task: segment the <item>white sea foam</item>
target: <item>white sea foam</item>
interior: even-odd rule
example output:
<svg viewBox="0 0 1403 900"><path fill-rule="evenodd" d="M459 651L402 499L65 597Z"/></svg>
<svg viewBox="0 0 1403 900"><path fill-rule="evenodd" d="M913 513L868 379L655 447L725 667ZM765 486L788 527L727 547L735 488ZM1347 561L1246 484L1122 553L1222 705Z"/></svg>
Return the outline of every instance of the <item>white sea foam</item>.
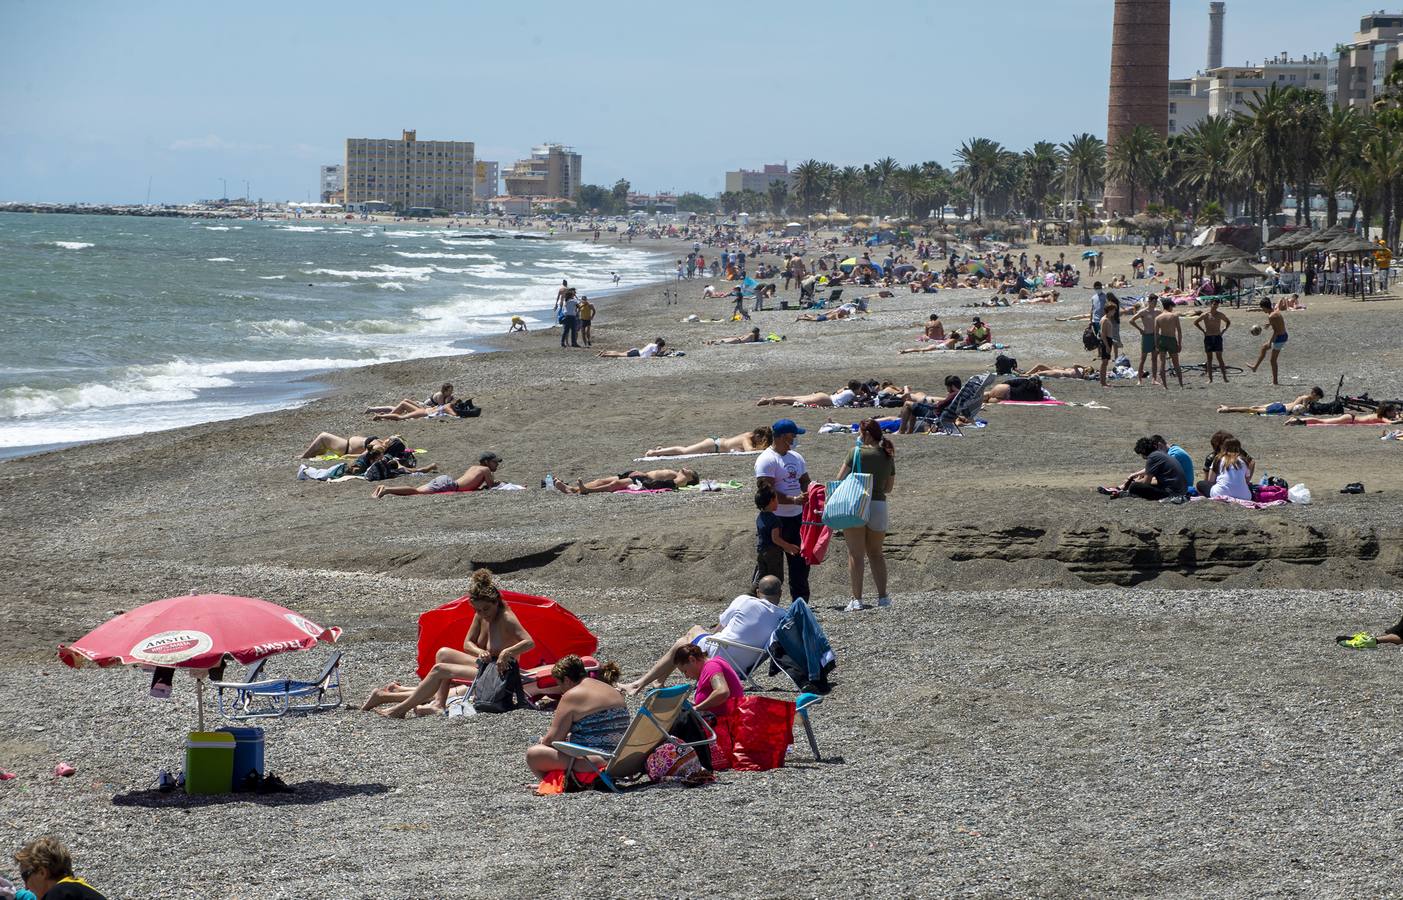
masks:
<svg viewBox="0 0 1403 900"><path fill-rule="evenodd" d="M287 276L283 275L273 275L269 276L257 276L262 280L285 280Z"/></svg>
<svg viewBox="0 0 1403 900"><path fill-rule="evenodd" d="M205 230L214 231L227 231L232 230L227 226L203 226Z"/></svg>
<svg viewBox="0 0 1403 900"><path fill-rule="evenodd" d="M440 239L439 243L452 247L480 247L493 246L495 242L489 239L470 240L460 239L454 240Z"/></svg>
<svg viewBox="0 0 1403 900"><path fill-rule="evenodd" d="M315 226L280 225L282 226L274 226L280 230L295 232L320 232L326 230L323 227Z"/></svg>
<svg viewBox="0 0 1403 900"><path fill-rule="evenodd" d="M426 259L486 259L491 260L496 258L491 254L469 253L423 252L397 251L396 255L407 258Z"/></svg>
<svg viewBox="0 0 1403 900"><path fill-rule="evenodd" d="M317 275L326 275L334 277L352 279L408 279L418 281L428 281L433 271L433 266L413 267L402 267L384 264L379 264L368 270L342 270L322 268L311 270L306 274Z"/></svg>
<svg viewBox="0 0 1403 900"><path fill-rule="evenodd" d="M402 291L406 290L402 283L390 281L392 282L381 282L377 284L378 287L384 289L398 291Z"/></svg>
<svg viewBox="0 0 1403 900"><path fill-rule="evenodd" d="M64 249L77 250L93 247L95 244L86 242L70 241L54 241L50 244Z"/></svg>
<svg viewBox="0 0 1403 900"><path fill-rule="evenodd" d="M234 261L233 258L225 257L216 257L212 258L207 258L206 261L213 262L227 262Z"/></svg>

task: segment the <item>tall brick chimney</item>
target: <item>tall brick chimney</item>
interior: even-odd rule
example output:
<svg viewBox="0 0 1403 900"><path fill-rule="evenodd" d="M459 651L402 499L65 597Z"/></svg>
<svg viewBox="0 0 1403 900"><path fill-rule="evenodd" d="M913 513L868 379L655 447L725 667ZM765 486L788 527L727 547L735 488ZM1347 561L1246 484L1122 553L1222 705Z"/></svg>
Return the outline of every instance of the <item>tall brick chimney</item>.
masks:
<svg viewBox="0 0 1403 900"><path fill-rule="evenodd" d="M1114 11L1109 88L1107 141L1109 153L1119 138L1139 125L1148 126L1164 137L1168 132L1168 96L1170 17L1170 0L1114 0ZM1125 186L1107 182L1105 194L1106 211L1117 214L1134 214L1129 208L1128 191ZM1143 203L1145 199L1142 191L1136 199Z"/></svg>

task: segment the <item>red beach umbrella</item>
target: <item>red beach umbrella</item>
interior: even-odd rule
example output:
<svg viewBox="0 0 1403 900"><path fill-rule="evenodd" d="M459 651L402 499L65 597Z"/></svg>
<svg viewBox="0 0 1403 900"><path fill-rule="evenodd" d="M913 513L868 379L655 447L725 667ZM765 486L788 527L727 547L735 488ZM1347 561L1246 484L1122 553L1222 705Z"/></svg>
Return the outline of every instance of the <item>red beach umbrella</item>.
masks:
<svg viewBox="0 0 1403 900"><path fill-rule="evenodd" d="M227 654L245 665L280 652L308 649L320 641L334 642L342 631L338 628L324 628L292 611L261 599L212 594L191 595L156 601L119 615L71 644L59 645L58 656L67 665L76 669L91 663L104 668L121 665L137 665L204 670L217 666ZM200 721L203 730L203 674L200 678Z"/></svg>
<svg viewBox="0 0 1403 900"><path fill-rule="evenodd" d="M597 639L573 613L552 599L503 590L501 595L524 629L532 637L535 647L518 660L523 669L554 663L564 656L572 654L583 656L594 655L598 646ZM462 648L475 614L467 595L419 615L418 674L422 679L434 664L437 651L443 647Z"/></svg>

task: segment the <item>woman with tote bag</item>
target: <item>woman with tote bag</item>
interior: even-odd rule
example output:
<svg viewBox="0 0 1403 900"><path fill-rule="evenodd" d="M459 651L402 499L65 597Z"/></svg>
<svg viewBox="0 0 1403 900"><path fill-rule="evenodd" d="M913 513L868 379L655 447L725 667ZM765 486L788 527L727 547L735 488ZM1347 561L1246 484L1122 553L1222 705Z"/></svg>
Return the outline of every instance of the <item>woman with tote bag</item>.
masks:
<svg viewBox="0 0 1403 900"><path fill-rule="evenodd" d="M883 551L883 544L888 526L887 494L893 488L895 471L893 444L883 433L878 423L871 418L861 421L859 428L859 445L850 459L845 462L838 475L840 483L852 473L860 472L870 477L870 500L865 523L842 528L848 552L851 599L844 611L860 611L871 607L862 602L863 590L864 559L869 563L877 596L876 606L887 607L892 604L887 592L887 569Z"/></svg>

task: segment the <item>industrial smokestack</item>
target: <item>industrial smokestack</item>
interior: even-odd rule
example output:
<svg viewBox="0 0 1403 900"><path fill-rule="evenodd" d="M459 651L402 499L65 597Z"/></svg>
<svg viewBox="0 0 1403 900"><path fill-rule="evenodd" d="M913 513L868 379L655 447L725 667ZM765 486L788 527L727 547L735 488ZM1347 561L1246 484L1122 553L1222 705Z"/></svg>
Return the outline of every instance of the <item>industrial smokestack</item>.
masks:
<svg viewBox="0 0 1403 900"><path fill-rule="evenodd" d="M1124 135L1141 125L1147 126L1162 136L1168 133L1168 93L1170 26L1170 0L1114 0L1114 11L1109 88L1107 141L1109 150ZM1114 213L1131 213L1127 186L1108 182L1105 193L1105 208ZM1146 199L1142 192L1136 196L1136 206L1143 205Z"/></svg>
<svg viewBox="0 0 1403 900"><path fill-rule="evenodd" d="M1207 69L1222 67L1223 51L1223 33L1225 10L1225 2L1209 2L1209 16L1210 24L1207 54Z"/></svg>

